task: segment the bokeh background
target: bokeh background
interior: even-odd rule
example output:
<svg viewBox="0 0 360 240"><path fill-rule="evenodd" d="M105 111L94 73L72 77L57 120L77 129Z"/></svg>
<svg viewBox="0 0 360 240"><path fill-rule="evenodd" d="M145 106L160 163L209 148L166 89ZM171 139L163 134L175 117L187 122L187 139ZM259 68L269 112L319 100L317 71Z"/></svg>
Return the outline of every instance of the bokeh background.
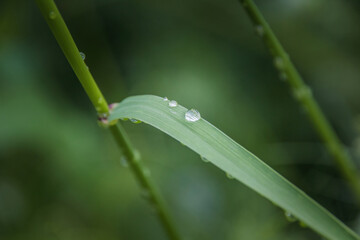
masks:
<svg viewBox="0 0 360 240"><path fill-rule="evenodd" d="M295 102L285 82L280 81L271 58L239 3L235 0L166 0L145 1L123 0L90 0L84 1L58 0L57 4L80 50L86 54L86 62L109 102L117 102L130 95L151 94L168 97L189 108L197 108L205 118L255 154L307 193L352 228L360 232L360 217L352 196L300 106ZM129 169L120 164L120 154L108 132L98 127L95 112L42 17L34 1L0 0L0 240L35 239L78 240L167 239L152 209L144 199ZM147 125L124 122L125 127L161 190L179 229L186 239L247 239L251 240L290 239L322 239L309 229L287 221L282 210L238 182L227 178L224 173L209 163L204 163L198 155L161 132ZM358 163L360 156L360 80L360 2L355 0L258 0L256 2L278 36L344 143Z"/></svg>

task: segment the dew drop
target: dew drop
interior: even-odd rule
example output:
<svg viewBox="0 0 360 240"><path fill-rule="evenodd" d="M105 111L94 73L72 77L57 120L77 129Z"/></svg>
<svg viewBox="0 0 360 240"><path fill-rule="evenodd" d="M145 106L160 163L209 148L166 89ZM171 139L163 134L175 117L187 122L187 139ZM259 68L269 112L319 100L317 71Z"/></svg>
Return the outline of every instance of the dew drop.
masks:
<svg viewBox="0 0 360 240"><path fill-rule="evenodd" d="M297 221L296 217L289 212L287 211L285 211L284 214L286 218L289 222L293 222Z"/></svg>
<svg viewBox="0 0 360 240"><path fill-rule="evenodd" d="M189 122L195 122L201 119L201 115L200 115L199 111L198 111L194 109L192 109L188 110L185 114L185 120Z"/></svg>
<svg viewBox="0 0 360 240"><path fill-rule="evenodd" d="M265 33L264 27L262 25L259 25L255 26L255 32L261 37L263 37Z"/></svg>
<svg viewBox="0 0 360 240"><path fill-rule="evenodd" d="M129 120L133 123L137 124L141 123L141 121L137 119L132 118Z"/></svg>
<svg viewBox="0 0 360 240"><path fill-rule="evenodd" d="M128 161L126 157L125 156L121 156L120 161L121 165L124 167L128 167Z"/></svg>
<svg viewBox="0 0 360 240"><path fill-rule="evenodd" d="M206 158L202 156L200 156L201 160L205 162L209 162L210 161Z"/></svg>
<svg viewBox="0 0 360 240"><path fill-rule="evenodd" d="M169 100L166 96L165 98L164 96L163 101L168 101Z"/></svg>
<svg viewBox="0 0 360 240"><path fill-rule="evenodd" d="M128 118L121 118L122 121L128 121L130 119Z"/></svg>
<svg viewBox="0 0 360 240"><path fill-rule="evenodd" d="M284 67L285 66L283 58L278 56L279 57L275 57L274 60L274 65L277 69L282 70Z"/></svg>
<svg viewBox="0 0 360 240"><path fill-rule="evenodd" d="M81 55L82 60L85 60L86 56L83 52L80 52L80 57Z"/></svg>
<svg viewBox="0 0 360 240"><path fill-rule="evenodd" d="M172 100L170 101L169 102L169 107L176 107L178 105L177 101L173 100Z"/></svg>
<svg viewBox="0 0 360 240"><path fill-rule="evenodd" d="M227 173L226 174L227 178L231 179L235 179L234 178L231 174Z"/></svg>
<svg viewBox="0 0 360 240"><path fill-rule="evenodd" d="M56 18L56 13L54 11L50 11L49 13L49 17L52 21L53 20Z"/></svg>

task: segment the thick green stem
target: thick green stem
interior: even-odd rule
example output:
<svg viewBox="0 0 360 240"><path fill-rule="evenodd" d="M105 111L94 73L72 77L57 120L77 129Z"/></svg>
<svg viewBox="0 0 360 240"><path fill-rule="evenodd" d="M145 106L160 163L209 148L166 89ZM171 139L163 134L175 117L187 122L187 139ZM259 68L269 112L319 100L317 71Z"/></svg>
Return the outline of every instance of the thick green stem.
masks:
<svg viewBox="0 0 360 240"><path fill-rule="evenodd" d="M274 58L274 64L280 73L280 78L287 80L292 91L296 99L299 103L306 111L308 117L319 135L326 145L328 150L332 155L339 170L343 176L347 181L355 196L358 204L360 207L360 179L356 168L353 161L347 152L316 101L313 97L310 88L305 84L297 70L277 38L257 7L252 0L240 0L241 3L254 25L256 31L263 40Z"/></svg>
<svg viewBox="0 0 360 240"><path fill-rule="evenodd" d="M80 54L78 49L64 21L53 0L36 0L37 4L46 20L52 32L76 75L80 81L100 117L105 118L109 115L109 108L107 103ZM172 221L162 198L154 184L149 174L149 170L144 166L140 160L140 154L135 150L120 123L111 123L109 128L117 144L126 158L134 175L137 179L146 196L155 209L164 228L170 239L178 240L180 238Z"/></svg>

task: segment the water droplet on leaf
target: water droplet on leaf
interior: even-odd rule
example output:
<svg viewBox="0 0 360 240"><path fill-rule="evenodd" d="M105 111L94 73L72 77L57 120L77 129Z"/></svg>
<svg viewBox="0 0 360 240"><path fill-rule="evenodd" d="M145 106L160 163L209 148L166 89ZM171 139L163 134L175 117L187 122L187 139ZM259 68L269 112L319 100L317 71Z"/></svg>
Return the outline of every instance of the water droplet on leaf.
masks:
<svg viewBox="0 0 360 240"><path fill-rule="evenodd" d="M169 100L166 96L165 98L164 96L163 101L168 101Z"/></svg>
<svg viewBox="0 0 360 240"><path fill-rule="evenodd" d="M137 124L141 123L141 121L133 118L132 118L129 120L133 123Z"/></svg>
<svg viewBox="0 0 360 240"><path fill-rule="evenodd" d="M201 160L205 162L209 162L209 160L202 156L200 156Z"/></svg>
<svg viewBox="0 0 360 240"><path fill-rule="evenodd" d="M185 115L185 120L189 122L195 122L201 119L201 115L200 115L199 111L198 111L194 109L191 109L187 111Z"/></svg>
<svg viewBox="0 0 360 240"><path fill-rule="evenodd" d="M290 212L286 211L285 210L284 214L286 218L289 222L293 222L297 221L296 217L291 214Z"/></svg>
<svg viewBox="0 0 360 240"><path fill-rule="evenodd" d="M85 60L86 56L83 52L80 52L80 57L81 55L82 60Z"/></svg>
<svg viewBox="0 0 360 240"><path fill-rule="evenodd" d="M231 179L235 179L234 178L231 174L227 173L226 174L227 178Z"/></svg>
<svg viewBox="0 0 360 240"><path fill-rule="evenodd" d="M172 100L170 101L169 102L169 107L176 107L178 105L177 101L173 100Z"/></svg>

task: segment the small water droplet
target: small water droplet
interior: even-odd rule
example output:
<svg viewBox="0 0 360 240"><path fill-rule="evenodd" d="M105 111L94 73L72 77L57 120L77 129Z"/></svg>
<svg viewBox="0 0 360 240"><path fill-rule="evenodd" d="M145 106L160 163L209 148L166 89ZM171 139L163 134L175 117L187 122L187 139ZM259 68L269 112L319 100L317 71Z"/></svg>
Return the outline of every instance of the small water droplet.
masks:
<svg viewBox="0 0 360 240"><path fill-rule="evenodd" d="M262 25L259 25L255 26L255 32L261 37L263 37L265 33L264 27Z"/></svg>
<svg viewBox="0 0 360 240"><path fill-rule="evenodd" d="M303 86L297 89L292 93L294 93L294 97L298 100L303 100L307 98L312 96L312 92L310 88L307 86Z"/></svg>
<svg viewBox="0 0 360 240"><path fill-rule="evenodd" d="M133 123L137 124L141 123L141 121L133 118L132 118L129 120Z"/></svg>
<svg viewBox="0 0 360 240"><path fill-rule="evenodd" d="M286 218L289 222L293 222L297 221L296 217L291 214L290 212L286 211L285 210L284 214Z"/></svg>
<svg viewBox="0 0 360 240"><path fill-rule="evenodd" d="M274 60L274 65L277 69L282 70L285 66L285 65L284 61L282 57L278 56L279 57L275 57Z"/></svg>
<svg viewBox="0 0 360 240"><path fill-rule="evenodd" d="M56 18L56 13L54 11L50 11L49 13L49 17L52 21L53 20Z"/></svg>
<svg viewBox="0 0 360 240"><path fill-rule="evenodd" d="M81 55L82 60L85 60L86 56L83 52L80 52L80 57Z"/></svg>
<svg viewBox="0 0 360 240"><path fill-rule="evenodd" d="M200 156L201 160L205 162L209 162L210 161L206 158L202 156Z"/></svg>
<svg viewBox="0 0 360 240"><path fill-rule="evenodd" d="M165 98L164 96L163 101L168 101L169 100L166 96Z"/></svg>
<svg viewBox="0 0 360 240"><path fill-rule="evenodd" d="M128 167L128 161L126 157L125 156L121 156L120 161L121 165L124 167Z"/></svg>
<svg viewBox="0 0 360 240"><path fill-rule="evenodd" d="M121 118L122 121L128 121L130 119L128 118Z"/></svg>
<svg viewBox="0 0 360 240"><path fill-rule="evenodd" d="M231 174L227 173L226 174L227 178L231 179L235 179L234 178Z"/></svg>
<svg viewBox="0 0 360 240"><path fill-rule="evenodd" d="M198 111L194 109L191 109L187 111L185 115L185 120L189 122L195 122L201 119L201 115L200 115L199 111Z"/></svg>
<svg viewBox="0 0 360 240"><path fill-rule="evenodd" d="M177 101L173 100L172 100L170 101L169 102L169 107L176 107L178 105Z"/></svg>

